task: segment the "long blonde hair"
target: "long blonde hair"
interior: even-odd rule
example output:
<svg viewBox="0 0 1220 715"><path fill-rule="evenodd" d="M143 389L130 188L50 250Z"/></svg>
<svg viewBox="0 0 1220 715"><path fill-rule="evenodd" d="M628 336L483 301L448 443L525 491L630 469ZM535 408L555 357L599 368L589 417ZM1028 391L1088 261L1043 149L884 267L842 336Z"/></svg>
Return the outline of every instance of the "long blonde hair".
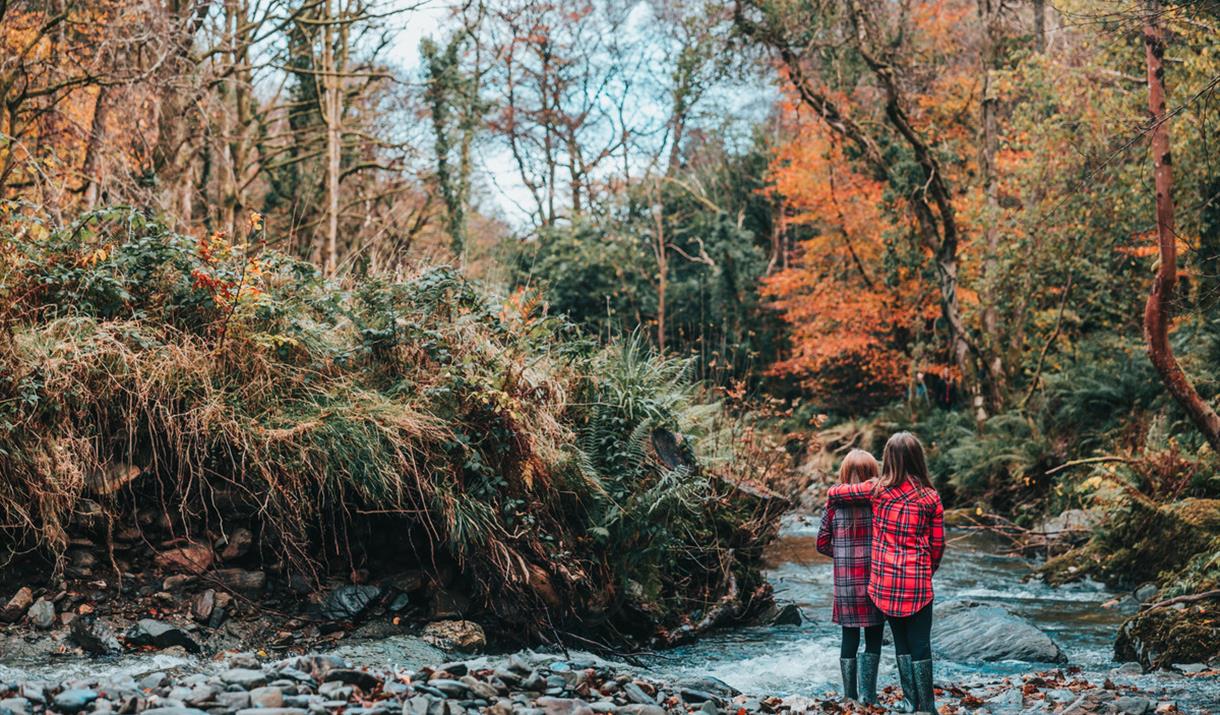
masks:
<svg viewBox="0 0 1220 715"><path fill-rule="evenodd" d="M854 484L877 478L879 473L878 463L871 453L860 449L852 449L843 460L840 466L839 473L840 482L844 484Z"/></svg>

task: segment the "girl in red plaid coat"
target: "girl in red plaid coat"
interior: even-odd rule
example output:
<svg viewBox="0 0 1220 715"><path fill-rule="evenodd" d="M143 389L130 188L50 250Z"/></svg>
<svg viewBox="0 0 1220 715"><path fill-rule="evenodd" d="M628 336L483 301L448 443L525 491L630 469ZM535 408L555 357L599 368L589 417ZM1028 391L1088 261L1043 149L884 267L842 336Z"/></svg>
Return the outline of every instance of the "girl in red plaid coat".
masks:
<svg viewBox="0 0 1220 715"><path fill-rule="evenodd" d="M894 638L900 679L906 703L905 712L935 713L930 639L933 595L932 576L939 566L944 552L943 509L939 496L929 480L922 444L910 432L899 432L891 437L885 448L880 477L873 483L839 485L829 490L828 505L833 508L871 504L873 533L868 590L869 597L886 616Z"/></svg>
<svg viewBox="0 0 1220 715"><path fill-rule="evenodd" d="M833 558L834 590L832 621L843 628L840 658L844 698L876 705L876 681L885 619L867 595L872 537L872 514L868 503L828 506L824 511L817 539L817 548L820 553ZM862 450L852 450L844 459L838 472L842 484L857 484L877 479L879 466L871 454ZM857 658L862 628L865 636L865 652Z"/></svg>

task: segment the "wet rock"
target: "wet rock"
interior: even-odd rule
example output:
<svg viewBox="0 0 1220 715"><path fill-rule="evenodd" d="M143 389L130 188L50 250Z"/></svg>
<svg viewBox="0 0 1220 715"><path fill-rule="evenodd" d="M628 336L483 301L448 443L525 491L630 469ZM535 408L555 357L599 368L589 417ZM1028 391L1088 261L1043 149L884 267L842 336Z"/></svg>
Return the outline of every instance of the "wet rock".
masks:
<svg viewBox="0 0 1220 715"><path fill-rule="evenodd" d="M1148 698L1137 696L1127 696L1123 697L1119 697L1112 703L1120 715L1145 715L1152 712L1154 706Z"/></svg>
<svg viewBox="0 0 1220 715"><path fill-rule="evenodd" d="M403 703L402 710L402 715L428 715L431 702L431 698L426 695L417 695L408 699Z"/></svg>
<svg viewBox="0 0 1220 715"><path fill-rule="evenodd" d="M97 700L99 696L96 691L87 689L65 689L53 698L52 705L56 711L72 715L81 711Z"/></svg>
<svg viewBox="0 0 1220 715"><path fill-rule="evenodd" d="M50 629L55 625L56 615L54 604L44 598L40 598L30 607L27 613L31 623L37 628L44 630Z"/></svg>
<svg viewBox="0 0 1220 715"><path fill-rule="evenodd" d="M328 620L337 621L345 621L356 620L372 606L380 594L380 590L377 586L365 585L345 585L334 589L327 594L320 606L321 615Z"/></svg>
<svg viewBox="0 0 1220 715"><path fill-rule="evenodd" d="M1145 583L1137 588L1132 594L1136 601L1140 603L1145 603L1153 599L1157 594L1159 590L1158 586L1154 583Z"/></svg>
<svg viewBox="0 0 1220 715"><path fill-rule="evenodd" d="M1024 618L1011 613L1002 607L967 601L951 601L935 608L935 614L932 639L939 656L954 660L966 660L977 659L987 661L1012 660L1062 663L1067 661L1066 655L1049 636Z"/></svg>
<svg viewBox="0 0 1220 715"><path fill-rule="evenodd" d="M1172 670L1188 675L1194 675L1208 670L1208 666L1202 663L1187 663L1185 664L1174 664L1171 666Z"/></svg>
<svg viewBox="0 0 1220 715"><path fill-rule="evenodd" d="M7 698L0 701L0 711L8 710L16 715L29 715L30 709L30 705L29 701L23 698Z"/></svg>
<svg viewBox="0 0 1220 715"><path fill-rule="evenodd" d="M1006 688L996 695L990 698L985 701L985 707L989 713L1007 713L1016 712L1021 709L1023 702L1023 695L1021 690L1017 688Z"/></svg>
<svg viewBox="0 0 1220 715"><path fill-rule="evenodd" d="M155 556L155 563L161 568L168 570L191 574L201 574L210 568L214 560L214 555L210 546L196 542L188 542L186 545L160 552Z"/></svg>
<svg viewBox="0 0 1220 715"><path fill-rule="evenodd" d="M424 576L422 572L418 570L410 570L395 575L385 580L385 585L388 587L404 593L413 593L421 589L424 584Z"/></svg>
<svg viewBox="0 0 1220 715"><path fill-rule="evenodd" d="M90 614L81 616L73 620L70 626L70 640L87 652L96 655L113 655L122 652L122 648L112 627L106 621L97 618Z"/></svg>
<svg viewBox="0 0 1220 715"><path fill-rule="evenodd" d="M282 708L249 708L236 711L238 715L309 715L307 709L293 708Z"/></svg>
<svg viewBox="0 0 1220 715"><path fill-rule="evenodd" d="M478 651L486 646L486 636L481 626L471 621L461 620L446 620L431 622L425 626L421 634L422 639L443 649L473 652Z"/></svg>
<svg viewBox="0 0 1220 715"><path fill-rule="evenodd" d="M222 682L231 685L235 685L244 689L249 690L266 685L268 681L267 674L261 670L249 668L231 668L222 672L219 676Z"/></svg>
<svg viewBox="0 0 1220 715"><path fill-rule="evenodd" d="M677 681L677 686L703 691L714 694L727 700L741 694L741 692L732 686L720 679L712 676L703 676L699 677L687 678Z"/></svg>
<svg viewBox="0 0 1220 715"><path fill-rule="evenodd" d="M12 596L4 607L0 611L0 621L8 623L13 623L21 619L32 605L34 601L31 589L27 587L22 587Z"/></svg>
<svg viewBox="0 0 1220 715"><path fill-rule="evenodd" d="M239 527L230 534L226 544L221 552L221 560L226 562L238 559L246 555L249 551L253 544L254 537L252 532L248 529Z"/></svg>
<svg viewBox="0 0 1220 715"><path fill-rule="evenodd" d="M152 647L160 649L178 646L191 653L197 653L201 650L200 646L185 630L168 623L152 619L141 619L126 633L126 639L129 645L140 647Z"/></svg>
<svg viewBox="0 0 1220 715"><path fill-rule="evenodd" d="M177 706L171 706L169 707L160 707L147 709L142 711L141 715L210 715L206 712L196 708Z"/></svg>
<svg viewBox="0 0 1220 715"><path fill-rule="evenodd" d="M279 708L284 705L283 691L277 687L265 686L256 688L249 692L249 698L252 707L262 709Z"/></svg>
<svg viewBox="0 0 1220 715"><path fill-rule="evenodd" d="M795 604L785 604L778 612L772 620L772 625L788 625L799 626L803 624L805 619L800 607Z"/></svg>

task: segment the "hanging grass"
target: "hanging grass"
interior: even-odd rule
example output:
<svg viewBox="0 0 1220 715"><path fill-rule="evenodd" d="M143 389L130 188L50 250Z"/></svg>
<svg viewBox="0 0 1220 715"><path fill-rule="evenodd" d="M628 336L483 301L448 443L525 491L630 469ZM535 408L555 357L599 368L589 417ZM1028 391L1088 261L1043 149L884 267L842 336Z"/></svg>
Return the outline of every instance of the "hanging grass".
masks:
<svg viewBox="0 0 1220 715"><path fill-rule="evenodd" d="M234 521L256 524L268 566L318 579L327 572L365 564L370 543L388 544L393 558L433 569L452 562L485 608L527 634L576 623L613 636L647 636L733 591L764 594L758 556L778 517L776 505L699 469L698 435L718 408L701 403L682 363L655 358L635 341L603 348L578 338L570 327L522 296L498 304L452 269L436 268L403 278L369 276L357 281L324 281L312 267L261 247L257 233L237 245L219 235L196 242L131 211L109 209L60 228L10 221L0 250L0 330L0 546L6 554L62 555L79 523L82 503L97 504L109 524L139 524L135 515L151 506L164 510L172 537L222 532ZM658 456L652 442L658 430L687 433L691 459L675 466Z"/></svg>

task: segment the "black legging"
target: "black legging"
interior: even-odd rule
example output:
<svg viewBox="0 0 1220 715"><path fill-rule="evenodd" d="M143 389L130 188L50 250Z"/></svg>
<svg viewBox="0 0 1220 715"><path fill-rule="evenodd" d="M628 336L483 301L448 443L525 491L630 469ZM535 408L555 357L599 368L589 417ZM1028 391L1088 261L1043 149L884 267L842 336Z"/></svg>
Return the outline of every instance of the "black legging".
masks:
<svg viewBox="0 0 1220 715"><path fill-rule="evenodd" d="M860 641L860 627L842 627L841 658L848 659L856 657ZM863 628L865 640L865 652L871 654L879 654L882 646L884 624Z"/></svg>
<svg viewBox="0 0 1220 715"><path fill-rule="evenodd" d="M894 641L896 654L901 655L910 655L914 661L931 659L931 631L933 616L933 606L930 602L913 615L902 617L886 616L890 626Z"/></svg>

